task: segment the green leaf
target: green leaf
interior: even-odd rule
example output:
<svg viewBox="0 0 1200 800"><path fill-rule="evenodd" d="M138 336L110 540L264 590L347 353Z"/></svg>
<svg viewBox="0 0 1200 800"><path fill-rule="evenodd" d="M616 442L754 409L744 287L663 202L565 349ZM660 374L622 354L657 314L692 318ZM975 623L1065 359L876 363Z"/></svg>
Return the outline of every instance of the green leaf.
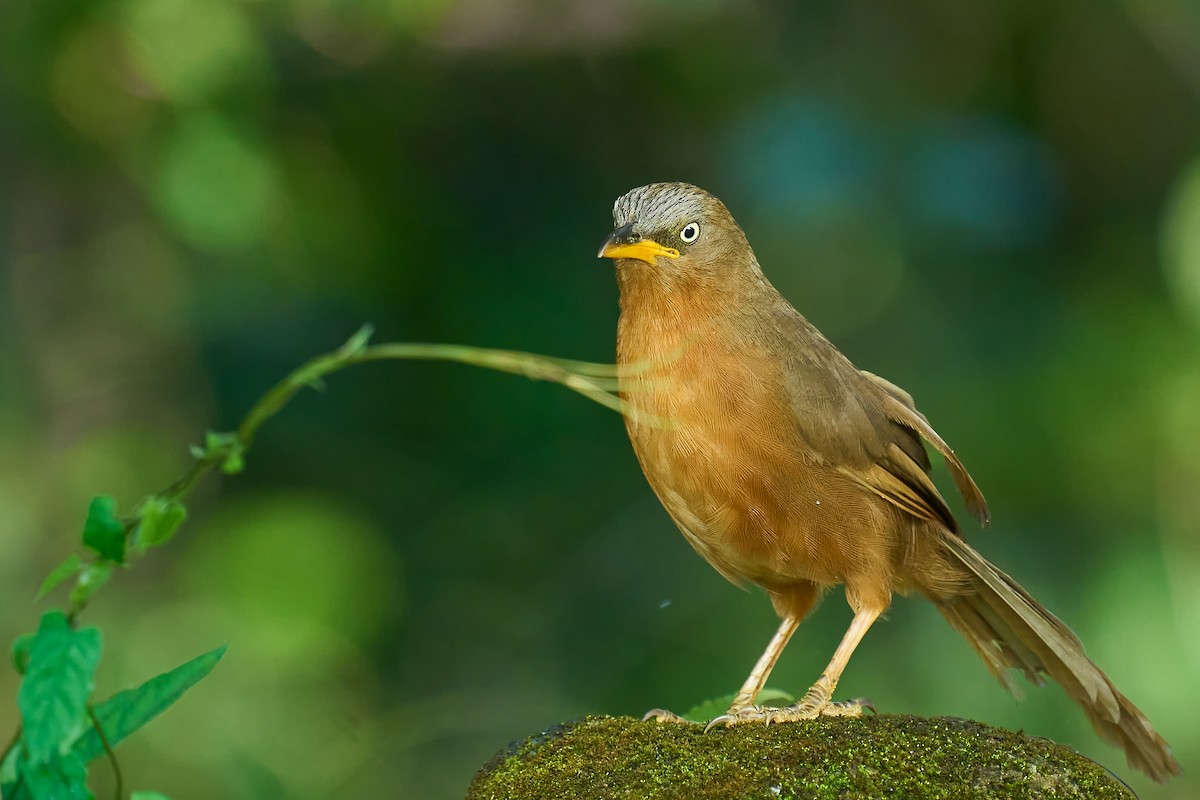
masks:
<svg viewBox="0 0 1200 800"><path fill-rule="evenodd" d="M135 545L140 548L147 548L160 545L170 540L188 515L184 504L155 495L145 499L138 509L139 520L135 536Z"/></svg>
<svg viewBox="0 0 1200 800"><path fill-rule="evenodd" d="M685 719L695 722L707 722L725 713L735 698L735 693L708 700L690 709L682 715ZM794 697L785 691L769 688L764 688L756 699L759 705L771 704L774 700L776 705L786 705L794 702Z"/></svg>
<svg viewBox="0 0 1200 800"><path fill-rule="evenodd" d="M350 339L339 348L338 354L344 357L355 356L361 353L367 346L374 332L374 326L368 322L362 326Z"/></svg>
<svg viewBox="0 0 1200 800"><path fill-rule="evenodd" d="M244 467L244 448L238 433L207 431L204 447L191 447L191 454L199 460L215 462L223 473L232 475L241 472Z"/></svg>
<svg viewBox="0 0 1200 800"><path fill-rule="evenodd" d="M92 800L93 796L87 786L87 776L85 763L74 755L69 754L65 756L57 756L49 762L33 764L23 759L17 763L21 782L31 800Z"/></svg>
<svg viewBox="0 0 1200 800"><path fill-rule="evenodd" d="M174 703L189 689L208 674L225 653L224 645L191 660L173 670L150 679L136 688L122 691L93 706L93 714L103 730L109 745L115 747L117 743L153 719ZM102 754L104 750L100 737L94 729L88 729L72 746L71 752L86 763Z"/></svg>
<svg viewBox="0 0 1200 800"><path fill-rule="evenodd" d="M80 571L82 567L82 561L78 555L73 553L51 571L44 580L37 593L35 599L39 600L61 583Z"/></svg>
<svg viewBox="0 0 1200 800"><path fill-rule="evenodd" d="M28 667L30 658L30 647L35 634L27 633L19 636L13 641L10 652L12 663L16 671L20 675L24 675Z"/></svg>
<svg viewBox="0 0 1200 800"><path fill-rule="evenodd" d="M130 800L170 800L167 796L161 793L152 791L134 791L131 795Z"/></svg>
<svg viewBox="0 0 1200 800"><path fill-rule="evenodd" d="M244 469L244 454L240 449L236 452L230 453L223 458L219 466L220 471L227 475L235 475L241 473Z"/></svg>
<svg viewBox="0 0 1200 800"><path fill-rule="evenodd" d="M95 628L72 630L63 612L55 610L43 615L38 631L29 644L29 663L18 690L18 705L23 721L22 740L30 767L46 765L58 756L63 745L87 724L86 705L94 686L94 675L101 653L100 632Z"/></svg>
<svg viewBox="0 0 1200 800"><path fill-rule="evenodd" d="M123 564L125 554L126 538L124 525L115 517L115 502L111 496L96 496L90 503L82 537L84 545L98 553L101 558Z"/></svg>
<svg viewBox="0 0 1200 800"><path fill-rule="evenodd" d="M74 609L82 609L94 593L109 580L112 573L113 565L109 561L86 565L81 572L75 586L71 590L69 597L70 606Z"/></svg>

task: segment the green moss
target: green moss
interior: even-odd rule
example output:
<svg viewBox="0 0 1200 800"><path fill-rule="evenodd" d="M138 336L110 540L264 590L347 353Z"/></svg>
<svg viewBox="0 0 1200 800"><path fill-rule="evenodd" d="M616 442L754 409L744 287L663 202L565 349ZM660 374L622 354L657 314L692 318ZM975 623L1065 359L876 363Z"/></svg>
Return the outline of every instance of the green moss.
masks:
<svg viewBox="0 0 1200 800"><path fill-rule="evenodd" d="M507 748L481 769L468 791L468 800L528 800L574 798L639 798L703 800L818 800L852 798L994 798L1085 798L1097 800L1134 798L1133 793L1106 770L1063 746L961 719L882 715L858 719L836 718L772 726L746 725L705 734L699 725L645 723L629 718L596 717L557 727Z"/></svg>

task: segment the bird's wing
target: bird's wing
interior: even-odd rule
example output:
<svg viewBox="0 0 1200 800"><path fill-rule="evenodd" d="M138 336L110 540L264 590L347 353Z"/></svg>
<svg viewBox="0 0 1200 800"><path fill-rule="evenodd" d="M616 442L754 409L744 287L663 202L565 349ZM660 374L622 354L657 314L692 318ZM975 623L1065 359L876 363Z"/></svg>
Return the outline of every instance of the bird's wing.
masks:
<svg viewBox="0 0 1200 800"><path fill-rule="evenodd" d="M970 512L986 526L989 514L982 494L957 457L917 409L908 393L888 381L858 369L801 316L789 314L780 326L791 341L783 374L787 393L791 398L797 430L810 447L814 456L833 466L871 492L914 516L939 522L952 531L959 530L952 514L930 477L931 465L921 439L927 441L943 456Z"/></svg>
<svg viewBox="0 0 1200 800"><path fill-rule="evenodd" d="M986 501L981 491L955 453L932 427L925 416L918 411L910 394L889 381L866 371L859 372L884 391L883 411L892 422L908 430L914 437L918 435L933 446L944 459L948 469L970 513L985 527L990 523L990 514ZM929 464L926 456L925 471L929 471Z"/></svg>

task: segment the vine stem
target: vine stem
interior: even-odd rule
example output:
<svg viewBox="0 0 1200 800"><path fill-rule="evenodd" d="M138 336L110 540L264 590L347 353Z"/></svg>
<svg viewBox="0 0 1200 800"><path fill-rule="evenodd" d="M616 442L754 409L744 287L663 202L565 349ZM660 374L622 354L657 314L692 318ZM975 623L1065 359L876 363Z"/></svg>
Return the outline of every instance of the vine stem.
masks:
<svg viewBox="0 0 1200 800"><path fill-rule="evenodd" d="M560 384L610 409L655 423L656 418L625 404L617 393L621 376L638 374L644 366L622 366L556 358L524 352L444 344L408 343L368 344L373 328L365 325L338 350L310 359L273 386L254 404L233 433L209 434L204 447L195 449L196 460L183 475L152 497L172 503L183 499L209 471L220 468L233 472L253 443L260 428L273 417L302 389L322 386L323 378L352 365L374 361L413 360L455 362ZM123 778L119 764L94 712L90 705L87 710L114 771L117 798L124 793ZM19 726L0 757L0 766L13 754L20 743L23 729ZM121 521L127 536L135 531L141 520L141 513L135 509L134 513ZM80 602L73 601L67 619L72 626L87 602L85 598Z"/></svg>
<svg viewBox="0 0 1200 800"><path fill-rule="evenodd" d="M436 343L394 343L367 345L373 327L365 325L338 350L311 359L278 382L260 398L240 422L235 434L242 453L250 449L260 428L277 413L301 390L321 385L323 378L352 365L374 361L409 360L455 362L522 376L534 380L558 383L596 402L620 413L631 411L615 392L622 369L616 365L557 358L525 352ZM205 474L220 465L222 458L213 455L198 459L186 473L158 494L169 501L185 497Z"/></svg>
<svg viewBox="0 0 1200 800"><path fill-rule="evenodd" d="M93 706L89 704L87 708L88 715L98 736L113 771L115 787L114 795L117 800L122 800L124 793L124 784L122 771L118 760L95 712Z"/></svg>

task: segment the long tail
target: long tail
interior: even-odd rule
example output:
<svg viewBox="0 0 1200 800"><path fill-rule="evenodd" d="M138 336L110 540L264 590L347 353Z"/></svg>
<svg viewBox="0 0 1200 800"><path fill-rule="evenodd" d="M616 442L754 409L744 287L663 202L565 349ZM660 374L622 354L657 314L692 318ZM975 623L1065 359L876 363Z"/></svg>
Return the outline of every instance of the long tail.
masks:
<svg viewBox="0 0 1200 800"><path fill-rule="evenodd" d="M1146 716L1113 685L1104 673L1087 657L1080 641L1070 629L1040 604L1017 583L956 536L948 533L943 540L947 553L971 574L966 592L950 597L930 597L948 622L970 642L990 672L1015 696L1021 695L1010 668L1020 669L1033 684L1044 685L1043 673L1057 681L1085 713L1100 737L1124 750L1130 765L1162 783L1181 770L1165 740L1154 730Z"/></svg>

